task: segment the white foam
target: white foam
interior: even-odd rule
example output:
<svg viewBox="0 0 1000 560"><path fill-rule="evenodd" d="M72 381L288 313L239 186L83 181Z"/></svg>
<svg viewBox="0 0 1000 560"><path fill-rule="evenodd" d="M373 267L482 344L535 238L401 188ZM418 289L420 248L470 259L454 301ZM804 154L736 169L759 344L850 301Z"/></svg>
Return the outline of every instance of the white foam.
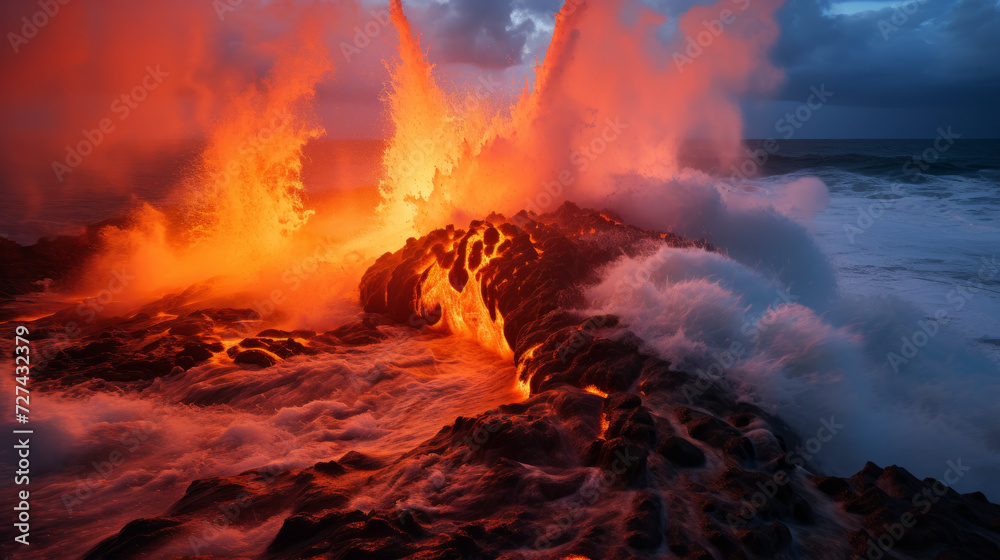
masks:
<svg viewBox="0 0 1000 560"><path fill-rule="evenodd" d="M587 292L595 312L616 314L659 355L681 369L713 376L720 372L742 396L784 417L803 438L812 437L823 420L831 418L845 427L815 455L816 464L840 476L860 471L866 461L905 466L918 476L943 477L948 461L961 460L973 469L954 486L963 491L982 490L995 499L1000 495L1000 485L993 475L1000 466L1000 428L992 411L1000 396L1000 378L988 369L992 362L952 334L941 328L897 374L886 360L888 351L900 352L900 336L912 336L923 316L911 306L891 298L837 298L822 313L803 304L801 298L747 266L720 255L694 250L663 247L649 256L621 259L604 271L603 281ZM724 352L733 350L734 341L747 351L731 364Z"/></svg>

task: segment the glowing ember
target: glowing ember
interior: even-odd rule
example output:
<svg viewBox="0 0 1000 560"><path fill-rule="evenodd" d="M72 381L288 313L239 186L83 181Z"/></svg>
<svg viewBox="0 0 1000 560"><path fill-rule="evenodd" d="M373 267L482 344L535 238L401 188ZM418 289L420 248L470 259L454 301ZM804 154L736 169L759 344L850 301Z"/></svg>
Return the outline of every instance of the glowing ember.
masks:
<svg viewBox="0 0 1000 560"><path fill-rule="evenodd" d="M609 394L603 391L602 391L593 385L589 385L585 387L584 386L584 390L590 393L606 398Z"/></svg>

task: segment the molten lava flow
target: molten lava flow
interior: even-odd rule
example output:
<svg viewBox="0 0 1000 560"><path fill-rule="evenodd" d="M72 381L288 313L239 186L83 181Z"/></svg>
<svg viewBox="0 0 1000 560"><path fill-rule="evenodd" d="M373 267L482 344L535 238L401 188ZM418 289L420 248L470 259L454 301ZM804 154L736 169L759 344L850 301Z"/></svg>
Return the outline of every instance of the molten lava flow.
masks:
<svg viewBox="0 0 1000 560"><path fill-rule="evenodd" d="M432 249L440 266L430 266L422 283L421 312L425 317L440 309L443 314L444 323L451 331L478 341L484 346L509 359L513 358L513 352L504 335L504 319L501 313L489 309L484 301L483 279L490 269L490 262L510 246L504 235L491 224L485 223L479 228L473 227L465 235L461 230L453 232L449 246L437 245ZM452 260L450 268L442 266Z"/></svg>
<svg viewBox="0 0 1000 560"><path fill-rule="evenodd" d="M531 378L530 374L524 376L528 362L534 357L535 353L541 346L541 344L535 344L523 353L518 363L517 371L518 375L516 383L518 390L525 400L531 395Z"/></svg>
<svg viewBox="0 0 1000 560"><path fill-rule="evenodd" d="M608 393L600 390L600 389L593 385L585 386L584 390L589 393L600 396L605 399L608 395Z"/></svg>
<svg viewBox="0 0 1000 560"><path fill-rule="evenodd" d="M606 432L610 426L610 422L607 417L607 415L602 413L600 421L600 430L599 437L605 437Z"/></svg>
<svg viewBox="0 0 1000 560"><path fill-rule="evenodd" d="M616 320L607 317L593 324L557 311L576 305L582 296L579 286L588 282L602 265L624 254L660 244L677 247L696 247L713 250L708 244L614 222L600 214L566 203L555 212L530 219L522 213L509 220L494 213L485 220L471 222L469 230L457 230L452 226L438 229L419 239L410 239L402 249L379 258L365 274L360 283L361 302L367 312L385 314L392 322L445 329L476 341L503 356L513 357L518 368L518 387L525 396L539 390L546 376L534 376L537 358L551 358L554 351L564 363L571 363L577 348L602 326L611 326ZM567 335L559 341L537 339L536 328L551 328L553 320ZM615 388L596 378L584 384L609 394ZM536 355L542 344L559 346L541 354Z"/></svg>

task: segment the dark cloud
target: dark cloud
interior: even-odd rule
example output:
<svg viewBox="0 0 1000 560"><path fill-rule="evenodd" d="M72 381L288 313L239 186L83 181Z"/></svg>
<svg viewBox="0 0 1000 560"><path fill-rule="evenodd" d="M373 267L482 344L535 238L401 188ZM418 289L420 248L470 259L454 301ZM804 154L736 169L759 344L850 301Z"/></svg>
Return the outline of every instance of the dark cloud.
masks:
<svg viewBox="0 0 1000 560"><path fill-rule="evenodd" d="M429 31L429 45L434 59L446 63L465 63L492 69L505 68L522 63L529 41L541 31L534 18L552 19L552 14L561 6L559 0L456 0L445 3L431 3L420 16Z"/></svg>
<svg viewBox="0 0 1000 560"><path fill-rule="evenodd" d="M1000 91L1000 6L992 0L912 0L881 9L844 14L835 9L839 3L832 0L788 0L777 16L783 33L772 54L778 65L786 70L787 81L778 98L795 101L813 85L824 83L838 92L834 103L867 107L961 107L994 105ZM504 68L523 62L525 50L533 50L545 33L535 21L552 22L552 14L562 4L560 0L457 0L431 3L421 14L434 60L445 63L467 63L486 68ZM709 0L645 0L646 4L674 19L695 4L708 4Z"/></svg>
<svg viewBox="0 0 1000 560"><path fill-rule="evenodd" d="M991 0L914 0L899 9L892 8L837 15L828 14L831 2L819 0L789 0L778 15L783 34L774 52L776 63L785 69L788 79L781 98L796 101L810 86L823 83L836 92L836 104L872 107L952 107L993 106L1000 90L1000 13Z"/></svg>
<svg viewBox="0 0 1000 560"><path fill-rule="evenodd" d="M993 0L905 0L880 9L858 10L890 2L845 2L837 0L788 0L777 15L782 35L772 54L777 65L785 70L786 79L780 91L770 93L780 101L800 103L809 95L810 87L823 84L835 93L831 104L844 108L829 126L816 122L811 133L817 135L894 137L927 134L940 125L952 123L978 136L1000 136L1000 63L1000 4ZM466 63L485 68L505 68L543 56L553 15L562 0L456 0L434 3L421 12L422 28L427 30L432 59L437 62ZM660 35L667 40L676 28L676 19L695 4L711 4L712 0L642 0L646 4L670 17ZM777 110L780 103L763 111ZM891 115L878 112L891 108Z"/></svg>

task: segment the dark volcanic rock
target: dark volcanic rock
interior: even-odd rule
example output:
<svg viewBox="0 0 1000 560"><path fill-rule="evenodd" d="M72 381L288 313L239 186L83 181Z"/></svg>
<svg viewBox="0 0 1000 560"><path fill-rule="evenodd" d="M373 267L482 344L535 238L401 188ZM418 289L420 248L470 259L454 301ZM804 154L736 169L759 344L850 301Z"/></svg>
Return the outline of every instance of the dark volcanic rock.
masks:
<svg viewBox="0 0 1000 560"><path fill-rule="evenodd" d="M326 552L335 553L337 558L393 560L406 557L414 551L413 538L398 521L377 515L365 514L357 510L346 512L334 512L319 518L303 514L288 517L267 550L274 556L299 558L317 556Z"/></svg>
<svg viewBox="0 0 1000 560"><path fill-rule="evenodd" d="M846 511L862 516L863 528L855 534L852 540L854 554L865 557L870 554L877 556L881 550L878 540L893 542L893 550L920 558L923 551L935 549L941 551L934 558L1000 558L1000 506L984 501L977 496L959 494L940 481L928 478L921 481L899 466L890 466L883 469L869 462L863 470L848 479L833 477L812 477L812 481L818 488L838 502Z"/></svg>
<svg viewBox="0 0 1000 560"><path fill-rule="evenodd" d="M256 349L249 349L237 353L233 359L234 363L246 365L252 365L264 368L275 365L277 361L272 355L262 350Z"/></svg>
<svg viewBox="0 0 1000 560"><path fill-rule="evenodd" d="M663 530L662 501L658 495L648 491L642 491L637 493L633 501L633 513L625 520L626 540L627 544L635 549L650 550L658 548L663 541Z"/></svg>
<svg viewBox="0 0 1000 560"><path fill-rule="evenodd" d="M267 329L257 334L257 337L264 338L278 339L293 338L309 339L314 337L317 333L315 331L307 330L300 330L286 331L275 329Z"/></svg>
<svg viewBox="0 0 1000 560"><path fill-rule="evenodd" d="M602 448L599 457L599 464L602 469L609 474L608 478L612 485L622 485L633 488L643 488L648 484L647 465L648 451L632 442L622 438L606 441Z"/></svg>
<svg viewBox="0 0 1000 560"><path fill-rule="evenodd" d="M597 267L621 255L621 251L636 253L643 242L671 244L675 246L706 246L698 242L690 242L671 235L620 224L602 214L585 211L567 202L555 213L534 219L523 213L508 221L501 216L492 215L486 221L474 222L468 230L459 230L452 227L436 230L420 240L414 240L400 251L383 255L365 274L361 283L361 301L366 311L385 314L395 322L408 324L413 317L433 316L432 310L422 308L419 295L424 291L430 267L440 267L449 280L449 288L461 293L472 279L476 281L490 318L505 317L504 337L517 354L522 340L527 344L537 344L534 330L549 314L580 300L579 285L594 277ZM589 350L597 359L587 362L594 370L578 373L589 375L591 384L625 390L631 382L626 376L637 377L632 361L638 356L634 349L606 342ZM465 257L469 242L483 241L485 249L495 237L498 242L496 249L471 268ZM585 333L575 337L567 330L568 345L561 349L559 359L564 362L591 344ZM581 244L572 240L585 237L596 239L613 231L620 244L612 246L599 243Z"/></svg>
<svg viewBox="0 0 1000 560"><path fill-rule="evenodd" d="M32 330L38 341L33 356L39 360L34 365L33 373L40 382L53 382L66 386L95 381L94 387L102 387L114 390L144 388L160 377L171 375L177 369L184 371L209 360L225 348L214 332L215 326L208 313L190 312L175 320L172 314L138 312L129 317L101 317L89 324L79 316L74 307L37 320ZM152 311L181 296L171 295L146 307ZM196 329L189 330L178 325L199 325ZM195 289L193 297L199 295ZM196 334L177 334L191 332Z"/></svg>
<svg viewBox="0 0 1000 560"><path fill-rule="evenodd" d="M361 321L356 323L345 325L331 331L323 333L320 337L335 343L351 346L362 346L376 343L383 340L387 337L377 329L378 324L373 317L366 317Z"/></svg>
<svg viewBox="0 0 1000 560"><path fill-rule="evenodd" d="M327 475L336 476L346 473L347 471L341 464L336 461L329 461L316 463L313 468L317 471Z"/></svg>
<svg viewBox="0 0 1000 560"><path fill-rule="evenodd" d="M119 379L123 381L138 379L153 378L169 374L174 365L169 359L163 358L159 359L138 359L125 361L118 364L114 367L115 375L109 377L105 375L104 379Z"/></svg>
<svg viewBox="0 0 1000 560"><path fill-rule="evenodd" d="M691 437L705 442L714 447L723 448L730 439L740 437L740 432L728 424L716 418L710 416L706 416L692 422L688 427L689 433Z"/></svg>
<svg viewBox="0 0 1000 560"><path fill-rule="evenodd" d="M203 362L211 358L214 354L211 345L199 342L193 342L191 343L186 343L184 349L176 355L178 359L182 357L189 357L195 364Z"/></svg>
<svg viewBox="0 0 1000 560"><path fill-rule="evenodd" d="M564 469L596 467L602 473L596 496L578 499L568 512L553 511L550 528L535 542L595 558L644 557L663 546L663 531L670 551L685 558L764 558L808 556L815 549L833 558L864 552L856 543L880 536L873 529L905 512L902 500L927 487L900 469L880 469L871 465L849 480L827 477L808 478L785 454L801 440L780 420L750 404L739 403L724 385L700 379L644 352L644 344L611 316L582 316L565 310L584 308L581 287L594 280L600 267L623 254L634 256L663 244L714 250L706 244L629 226L606 213L589 212L568 204L541 217L522 213L510 219L494 214L464 230L448 227L409 241L402 250L384 255L365 273L360 289L364 309L397 323L413 325L412 318L434 317L418 325L435 325L448 302L426 302L422 295L433 290L479 291L489 322L503 317L503 338L513 353L521 380L536 397L500 410L510 416L497 425L494 413L457 421L406 457L443 455L462 465L494 462L482 484L484 496L507 495L500 503L526 503L517 480L534 476L521 465L532 465L550 473ZM946 532L956 526L928 513L926 541L960 547L968 554L982 554L999 544L997 506L947 491L939 501L951 500L952 517L976 526L951 539ZM850 538L852 527L816 511L830 509L835 500L846 510L864 518L869 528ZM621 512L588 508L606 496L632 493L633 511ZM567 396L580 389L609 393L600 412ZM478 554L484 543L472 534L471 540L451 537L461 554ZM546 402L559 413L548 423L538 425L538 410ZM703 442L725 460L709 461L693 440ZM693 532L676 524L664 529L667 517L688 520ZM453 500L480 502L454 495L443 502L454 508ZM625 532L616 537L605 528L611 525ZM483 435L481 444L467 444L475 434ZM569 526L558 525L564 517L577 520ZM472 516L489 515L483 505ZM636 552L621 552L622 541ZM539 450L544 448L561 450L550 455ZM846 535L833 543L829 535ZM593 437L599 422L603 431Z"/></svg>
<svg viewBox="0 0 1000 560"><path fill-rule="evenodd" d="M148 519L137 519L126 524L118 534L100 543L85 556L83 560L103 560L113 558L131 558L137 556L137 553L169 538L178 532L179 521L168 518L152 518Z"/></svg>
<svg viewBox="0 0 1000 560"><path fill-rule="evenodd" d="M459 434L468 434L467 440L474 448L473 455L489 460L504 458L527 464L537 464L546 465L559 462L559 455L562 451L561 440L555 419L550 417L534 419L530 417L509 416L503 419L468 424L458 427Z"/></svg>
<svg viewBox="0 0 1000 560"><path fill-rule="evenodd" d="M741 540L744 545L753 553L767 557L773 557L773 555L786 548L791 544L792 540L791 532L785 525L777 521L770 524L749 530L743 533Z"/></svg>
<svg viewBox="0 0 1000 560"><path fill-rule="evenodd" d="M606 397L605 402L605 408L609 410L630 410L635 409L641 406L642 402L641 398L637 395L630 393L615 393Z"/></svg>
<svg viewBox="0 0 1000 560"><path fill-rule="evenodd" d="M168 329L168 333L183 336L194 336L212 331L213 322L206 320L186 320L175 324Z"/></svg>
<svg viewBox="0 0 1000 560"><path fill-rule="evenodd" d="M854 497L855 494L847 480L841 478L829 476L814 476L809 479L815 484L818 489L839 502L844 502Z"/></svg>
<svg viewBox="0 0 1000 560"><path fill-rule="evenodd" d="M87 359L96 357L105 354L114 353L124 345L122 341L111 339L106 339L87 344L81 347L68 347L65 351L68 356L74 359Z"/></svg>
<svg viewBox="0 0 1000 560"><path fill-rule="evenodd" d="M175 516L193 512L212 504L233 502L237 500L244 489L241 485L222 479L205 479L193 481L187 488L184 496L170 509L170 515Z"/></svg>
<svg viewBox="0 0 1000 560"><path fill-rule="evenodd" d="M340 465L359 470L378 470L384 466L383 460L355 451L349 451L336 462Z"/></svg>
<svg viewBox="0 0 1000 560"><path fill-rule="evenodd" d="M262 349L282 359L287 359L295 355L304 354L314 354L312 350L291 338L280 340L275 340L264 338L248 338L243 340L238 344L239 348L250 349ZM230 351L238 354L239 349L231 348Z"/></svg>
<svg viewBox="0 0 1000 560"><path fill-rule="evenodd" d="M192 368L196 366L195 360L189 356L185 355L177 358L175 365L185 371Z"/></svg>
<svg viewBox="0 0 1000 560"><path fill-rule="evenodd" d="M704 465L705 461L705 454L697 446L685 439L677 436L673 436L664 439L658 447L658 452L665 457L677 465L687 467L698 467Z"/></svg>

